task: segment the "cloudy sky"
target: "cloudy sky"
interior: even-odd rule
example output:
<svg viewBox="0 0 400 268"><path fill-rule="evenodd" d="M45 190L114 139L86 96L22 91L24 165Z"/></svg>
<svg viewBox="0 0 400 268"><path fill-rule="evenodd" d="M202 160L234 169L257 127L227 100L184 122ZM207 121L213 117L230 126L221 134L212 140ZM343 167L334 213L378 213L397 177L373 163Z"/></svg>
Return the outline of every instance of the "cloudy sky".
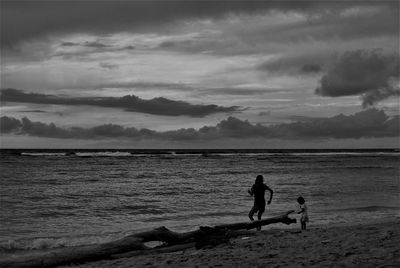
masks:
<svg viewBox="0 0 400 268"><path fill-rule="evenodd" d="M1 148L68 148L72 147L107 148L353 148L399 147L399 1L163 1L76 1L1 0Z"/></svg>

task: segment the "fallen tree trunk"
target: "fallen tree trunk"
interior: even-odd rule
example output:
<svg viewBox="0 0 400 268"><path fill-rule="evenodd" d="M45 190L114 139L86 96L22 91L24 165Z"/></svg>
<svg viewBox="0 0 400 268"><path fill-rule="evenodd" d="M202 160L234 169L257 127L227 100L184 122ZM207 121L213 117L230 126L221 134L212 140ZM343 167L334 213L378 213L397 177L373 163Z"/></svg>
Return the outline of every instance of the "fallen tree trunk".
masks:
<svg viewBox="0 0 400 268"><path fill-rule="evenodd" d="M218 225L214 227L201 227L197 230L189 232L181 233L174 232L164 227L157 228L153 230L135 234L126 237L119 240L98 245L90 245L56 249L34 255L13 257L0 260L0 267L7 268L19 268L50 267L74 263L79 263L126 256L138 255L137 253L151 252L155 253L160 252L172 252L186 248L190 245L196 244L196 248L200 247L205 245L210 237L224 241L223 237L227 230L252 229L261 226L276 223L292 224L297 221L287 216L293 211L290 211L281 216L251 222L247 222ZM144 243L151 241L161 241L166 243L166 246L158 248L147 248ZM171 247L171 246L181 244L185 245ZM126 253L134 251L136 253Z"/></svg>
<svg viewBox="0 0 400 268"><path fill-rule="evenodd" d="M243 229L247 229L247 230L251 229L265 225L267 225L275 223L283 223L288 225L292 223L296 223L296 219L289 218L288 215L294 211L289 211L285 214L280 216L269 218L264 219L250 222L246 222L229 224L219 225L214 227L214 228L223 229L236 230Z"/></svg>

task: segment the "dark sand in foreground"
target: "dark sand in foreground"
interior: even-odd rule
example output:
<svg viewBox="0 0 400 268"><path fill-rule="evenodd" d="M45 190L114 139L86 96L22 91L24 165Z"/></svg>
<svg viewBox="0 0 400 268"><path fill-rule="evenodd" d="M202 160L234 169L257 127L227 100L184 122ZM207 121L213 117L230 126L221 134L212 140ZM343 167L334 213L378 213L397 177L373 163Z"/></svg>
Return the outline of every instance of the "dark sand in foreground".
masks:
<svg viewBox="0 0 400 268"><path fill-rule="evenodd" d="M400 267L400 224L399 220L391 222L349 226L328 227L314 227L310 226L309 230L301 232L297 229L283 230L276 229L257 232L249 232L241 236L230 239L229 243L224 243L212 248L197 250L193 248L171 253L163 253L94 262L78 265L82 268L93 267L303 267L392 267Z"/></svg>

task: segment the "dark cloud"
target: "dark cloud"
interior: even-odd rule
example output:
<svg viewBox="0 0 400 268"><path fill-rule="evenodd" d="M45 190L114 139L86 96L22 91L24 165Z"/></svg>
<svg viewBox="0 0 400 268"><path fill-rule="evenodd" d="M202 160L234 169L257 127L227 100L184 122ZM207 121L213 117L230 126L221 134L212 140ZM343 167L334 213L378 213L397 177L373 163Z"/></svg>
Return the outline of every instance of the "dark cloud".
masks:
<svg viewBox="0 0 400 268"><path fill-rule="evenodd" d="M289 54L289 53L282 57L276 59L272 59L257 66L257 70L280 74L303 75L311 75L316 74L322 71L324 66L326 65L335 58L335 53L326 53L322 54L317 52L312 54Z"/></svg>
<svg viewBox="0 0 400 268"><path fill-rule="evenodd" d="M47 124L40 122L33 122L26 118L20 120L4 116L1 119L1 132L6 133L19 134L43 137L91 139L96 138L121 138L175 140L179 141L186 140L208 140L232 138L237 138L241 139L250 138L272 138L295 139L336 138L338 139L349 138L390 137L398 137L400 134L399 130L400 116L390 118L382 111L371 109L347 116L340 115L329 118L318 118L311 120L301 121L285 124L277 124L270 126L264 126L260 124L252 124L246 120L245 121L232 117L222 121L215 126L205 126L197 130L192 128L160 132L147 129L126 128L119 125L107 124L90 128L74 128L66 129L57 127L54 123Z"/></svg>
<svg viewBox="0 0 400 268"><path fill-rule="evenodd" d="M395 84L398 82L400 74L399 65L399 54L384 55L381 51L375 50L368 51L362 50L358 50L345 53L327 73L321 78L320 85L316 90L316 94L323 96L338 97L342 96L361 95L363 99L363 106L371 105L383 99L400 94L400 89Z"/></svg>
<svg viewBox="0 0 400 268"><path fill-rule="evenodd" d="M79 46L80 44L79 43L69 42L63 42L62 44L61 42L61 46L71 47L72 46Z"/></svg>
<svg viewBox="0 0 400 268"><path fill-rule="evenodd" d="M81 43L67 42L63 42L62 41L61 46L69 47L78 46L88 47L99 48L111 47L110 46L102 43L98 41L88 41Z"/></svg>
<svg viewBox="0 0 400 268"><path fill-rule="evenodd" d="M228 87L224 88L202 88L197 92L191 95L197 97L222 95L223 96L247 96L264 95L270 93L272 93L281 92L285 90L280 90L268 88L234 88Z"/></svg>
<svg viewBox="0 0 400 268"><path fill-rule="evenodd" d="M182 101L176 101L160 97L147 100L142 99L134 95L127 95L119 98L111 97L84 97L80 98L66 97L62 97L54 95L41 94L37 93L26 93L23 91L15 89L5 89L1 91L1 100L5 102L15 102L30 103L45 104L68 105L88 105L102 107L106 107L121 108L128 111L167 116L179 116L184 115L194 117L203 117L211 114L223 112L234 112L239 111L239 106L224 107L211 104L212 105L197 105Z"/></svg>
<svg viewBox="0 0 400 268"><path fill-rule="evenodd" d="M323 68L319 65L318 64L308 63L309 64L305 64L301 67L300 72L303 73L307 74L310 73L317 73L321 71L322 69Z"/></svg>
<svg viewBox="0 0 400 268"><path fill-rule="evenodd" d="M22 110L24 111L20 111L18 112L29 113L49 113L47 111L41 110Z"/></svg>
<svg viewBox="0 0 400 268"><path fill-rule="evenodd" d="M373 3L369 2L365 4L359 1L305 1L301 0L295 1L250 1L246 0L226 1L197 1L193 0L185 1L92 1L85 0L81 1L20 1L4 0L1 3L1 41L3 46L11 47L18 42L24 40L50 34L67 33L76 32L105 34L111 32L157 30L162 30L163 26L173 21L192 18L205 18L216 17L227 14L237 13L262 12L279 9L285 11L294 10L308 12L322 12L327 9L344 9L352 6L373 5L389 5L395 11L397 2Z"/></svg>
<svg viewBox="0 0 400 268"><path fill-rule="evenodd" d="M322 137L343 138L394 137L399 136L399 123L400 116L397 116L391 119L382 111L374 109L363 111L352 115L346 116L341 114L330 118L317 118L313 120L301 122L296 122L285 125L281 125L276 128L279 133L285 133L290 136L297 135L304 137Z"/></svg>
<svg viewBox="0 0 400 268"><path fill-rule="evenodd" d="M4 116L0 118L0 129L1 133L8 133L13 132L21 127L22 125L20 120L13 118Z"/></svg>
<svg viewBox="0 0 400 268"><path fill-rule="evenodd" d="M83 46L90 47L101 48L108 47L110 46L96 41L92 42L86 41L83 45Z"/></svg>

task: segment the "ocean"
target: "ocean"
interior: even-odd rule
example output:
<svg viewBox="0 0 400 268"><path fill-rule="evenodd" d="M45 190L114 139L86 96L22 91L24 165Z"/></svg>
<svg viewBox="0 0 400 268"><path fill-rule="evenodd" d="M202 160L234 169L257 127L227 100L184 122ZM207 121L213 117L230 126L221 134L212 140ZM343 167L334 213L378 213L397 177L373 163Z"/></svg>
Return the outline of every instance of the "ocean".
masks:
<svg viewBox="0 0 400 268"><path fill-rule="evenodd" d="M377 220L400 218L399 177L400 150L381 150L77 150L10 150L2 149L0 156L0 255L52 248L101 243L111 241L133 233L161 226L165 226L175 231L196 230L199 226L248 221L247 215L253 204L252 198L247 192L258 174L262 174L267 185L274 190L273 202L267 207L263 217L277 216L291 209L297 209L296 199L300 195L304 197L309 211L309 227L317 225L362 223ZM263 228L299 228L299 226L277 224Z"/></svg>

